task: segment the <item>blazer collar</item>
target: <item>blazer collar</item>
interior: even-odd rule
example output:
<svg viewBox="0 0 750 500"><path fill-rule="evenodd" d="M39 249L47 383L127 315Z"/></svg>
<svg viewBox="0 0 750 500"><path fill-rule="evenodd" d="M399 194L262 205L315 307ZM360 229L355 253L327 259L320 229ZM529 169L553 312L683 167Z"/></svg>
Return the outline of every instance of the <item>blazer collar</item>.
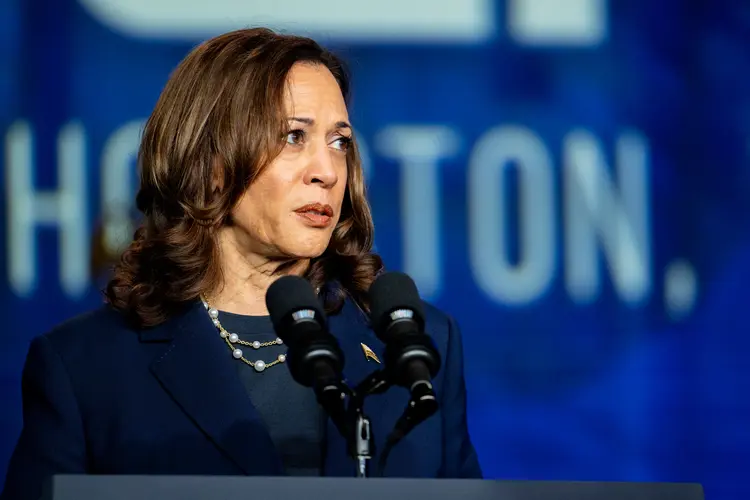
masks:
<svg viewBox="0 0 750 500"><path fill-rule="evenodd" d="M171 397L208 437L246 474L276 475L281 473L281 462L260 416L248 397L225 346L221 341L201 302L197 301L182 314L162 325L140 334L143 341L157 341L172 340L167 350L152 362L151 371Z"/></svg>

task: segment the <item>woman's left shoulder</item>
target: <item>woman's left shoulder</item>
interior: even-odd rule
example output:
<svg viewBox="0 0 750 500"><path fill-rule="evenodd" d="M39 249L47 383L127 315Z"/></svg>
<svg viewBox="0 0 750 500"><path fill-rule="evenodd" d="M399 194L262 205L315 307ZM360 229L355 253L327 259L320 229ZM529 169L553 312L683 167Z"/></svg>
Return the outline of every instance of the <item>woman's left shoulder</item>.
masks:
<svg viewBox="0 0 750 500"><path fill-rule="evenodd" d="M456 337L461 335L457 323L453 316L434 305L423 301L423 307L425 323L425 330L427 334L431 335L436 342L443 342L448 343Z"/></svg>

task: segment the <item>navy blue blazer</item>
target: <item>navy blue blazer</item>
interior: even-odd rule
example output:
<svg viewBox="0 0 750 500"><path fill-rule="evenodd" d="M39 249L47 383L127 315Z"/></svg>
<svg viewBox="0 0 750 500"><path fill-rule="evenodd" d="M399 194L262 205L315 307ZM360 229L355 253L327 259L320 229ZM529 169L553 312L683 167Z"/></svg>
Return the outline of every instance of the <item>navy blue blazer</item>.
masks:
<svg viewBox="0 0 750 500"><path fill-rule="evenodd" d="M284 473L270 437L252 404L233 364L227 362L225 344L216 341L213 327L199 300L184 313L157 327L137 331L127 325L120 314L107 306L73 319L32 340L22 378L24 426L9 466L1 500L37 500L45 478L55 473L201 475L279 475ZM441 410L419 426L391 451L385 476L401 477L481 478L481 470L467 429L466 404L461 334L453 319L426 304L426 329L433 338L443 358L443 366L434 383ZM382 360L384 347L369 327L366 316L350 301L338 313L329 317L330 331L339 341L346 357L345 376L354 385L379 366L365 357L360 342L368 345ZM377 450L383 449L385 439L408 402L408 391L395 387L384 394L370 397L365 409L371 419ZM345 441L329 421L323 474L327 476L354 476L355 462L347 456Z"/></svg>

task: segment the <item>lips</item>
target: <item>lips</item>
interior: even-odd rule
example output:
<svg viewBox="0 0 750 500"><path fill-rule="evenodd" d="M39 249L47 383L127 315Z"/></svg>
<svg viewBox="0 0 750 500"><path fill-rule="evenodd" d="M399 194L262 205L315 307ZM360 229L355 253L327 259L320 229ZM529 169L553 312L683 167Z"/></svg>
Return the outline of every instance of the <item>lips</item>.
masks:
<svg viewBox="0 0 750 500"><path fill-rule="evenodd" d="M295 210L296 213L309 213L327 216L328 217L333 217L333 208L329 205L325 205L318 203L306 205Z"/></svg>
<svg viewBox="0 0 750 500"><path fill-rule="evenodd" d="M331 222L333 218L333 210L331 206L318 203L306 205L295 210L295 212L308 226L320 228L327 227Z"/></svg>

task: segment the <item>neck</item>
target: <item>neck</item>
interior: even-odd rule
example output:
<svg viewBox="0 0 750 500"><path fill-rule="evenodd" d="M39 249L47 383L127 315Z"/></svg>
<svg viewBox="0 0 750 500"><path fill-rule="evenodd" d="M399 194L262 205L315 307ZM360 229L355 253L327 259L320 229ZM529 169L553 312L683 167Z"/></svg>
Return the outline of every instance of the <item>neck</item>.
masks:
<svg viewBox="0 0 750 500"><path fill-rule="evenodd" d="M268 315L265 298L268 288L279 277L283 275L302 275L309 266L309 259L304 259L297 261L291 266L286 266L283 271L279 272L279 267L290 262L270 259L256 254L240 252L236 245L225 243L220 243L222 281L218 287L208 295L208 300L213 307L219 310L237 314L256 316Z"/></svg>

